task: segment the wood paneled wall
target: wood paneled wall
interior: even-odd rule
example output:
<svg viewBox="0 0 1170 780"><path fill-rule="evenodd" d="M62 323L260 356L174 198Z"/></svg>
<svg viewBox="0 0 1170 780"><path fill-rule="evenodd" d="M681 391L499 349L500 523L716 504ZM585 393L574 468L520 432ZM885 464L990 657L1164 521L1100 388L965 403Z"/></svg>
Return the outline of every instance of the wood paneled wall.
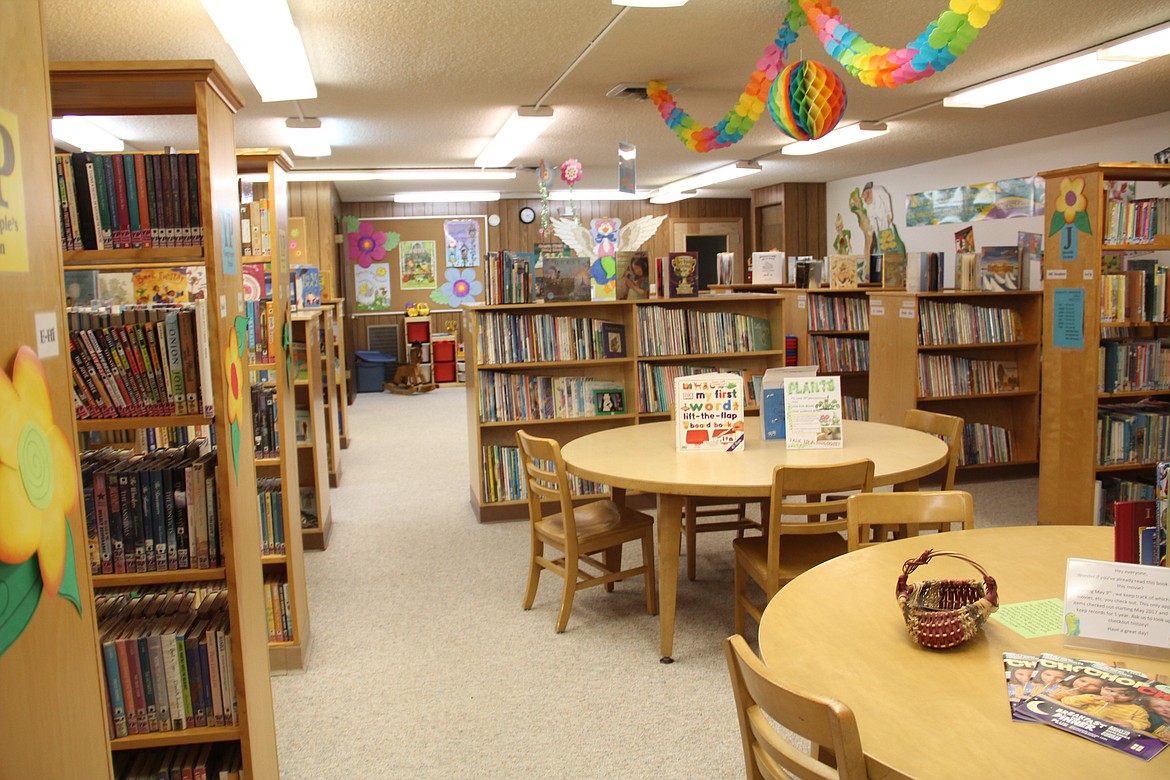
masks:
<svg viewBox="0 0 1170 780"><path fill-rule="evenodd" d="M819 258L828 254L826 222L826 188L824 183L783 183L752 191L751 206L750 232L753 237L751 245L756 251L765 251L775 248L789 255L808 255ZM760 234L761 210L766 207L779 207L781 213L782 239L778 246L757 246L754 236Z"/></svg>

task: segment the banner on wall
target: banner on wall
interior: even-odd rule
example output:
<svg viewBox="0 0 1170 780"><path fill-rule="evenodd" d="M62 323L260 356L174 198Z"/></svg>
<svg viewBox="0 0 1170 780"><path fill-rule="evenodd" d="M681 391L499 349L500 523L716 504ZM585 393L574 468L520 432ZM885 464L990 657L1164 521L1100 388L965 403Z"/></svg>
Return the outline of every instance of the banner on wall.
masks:
<svg viewBox="0 0 1170 780"><path fill-rule="evenodd" d="M914 193L906 196L906 223L908 227L948 223L959 223L995 219L1044 215L1044 182L1038 177L1001 180L994 182L965 185L960 187Z"/></svg>

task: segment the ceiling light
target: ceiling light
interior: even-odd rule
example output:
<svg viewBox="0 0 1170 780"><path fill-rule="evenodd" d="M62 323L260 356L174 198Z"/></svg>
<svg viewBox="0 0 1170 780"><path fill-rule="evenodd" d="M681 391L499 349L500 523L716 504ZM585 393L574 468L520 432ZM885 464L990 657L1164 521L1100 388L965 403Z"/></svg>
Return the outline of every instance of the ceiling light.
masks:
<svg viewBox="0 0 1170 780"><path fill-rule="evenodd" d="M667 204L691 198L697 196L698 190L687 190L685 191L670 192L654 195L649 198L649 203L659 205Z"/></svg>
<svg viewBox="0 0 1170 780"><path fill-rule="evenodd" d="M83 117L70 115L64 117L51 119L52 134L55 139L87 152L123 152L125 147L124 141Z"/></svg>
<svg viewBox="0 0 1170 780"><path fill-rule="evenodd" d="M792 155L812 155L832 149L866 140L886 134L888 130L886 123L870 122L860 122L855 124L835 129L821 138L793 143L784 146L781 150L783 154Z"/></svg>
<svg viewBox="0 0 1170 780"><path fill-rule="evenodd" d="M494 202L500 199L500 192L478 191L435 191L431 192L403 192L394 194L394 201L400 203L451 202Z"/></svg>
<svg viewBox="0 0 1170 780"><path fill-rule="evenodd" d="M1170 23L1168 23L1115 41L1098 48L1096 53L1099 59L1112 60L1146 61L1170 54Z"/></svg>
<svg viewBox="0 0 1170 780"><path fill-rule="evenodd" d="M638 191L634 193L628 193L617 190L585 189L575 189L571 190L554 190L549 192L549 200L558 201L574 200L578 201L593 200L645 200L650 196L648 191Z"/></svg>
<svg viewBox="0 0 1170 780"><path fill-rule="evenodd" d="M516 178L516 171L511 169L372 169L370 170L318 170L296 171L288 173L288 181L310 182L331 181L427 181L452 180L473 181L502 180L511 180Z"/></svg>
<svg viewBox="0 0 1170 780"><path fill-rule="evenodd" d="M554 118L552 107L521 107L514 111L496 135L485 147L475 161L475 166L483 168L501 167L507 165L552 124Z"/></svg>
<svg viewBox="0 0 1170 780"><path fill-rule="evenodd" d="M202 4L243 67L264 102L310 99L317 98L317 90L300 35L293 21L286 0L201 0Z"/></svg>
<svg viewBox="0 0 1170 780"><path fill-rule="evenodd" d="M673 7L678 7L686 4L689 0L612 0L612 5L623 6L652 8Z"/></svg>
<svg viewBox="0 0 1170 780"><path fill-rule="evenodd" d="M760 172L762 168L759 163L747 161L739 161L716 169L667 184L657 190L654 194L659 195L667 193L698 189L707 186L729 181Z"/></svg>
<svg viewBox="0 0 1170 780"><path fill-rule="evenodd" d="M1100 60L1095 52L1087 52L1064 58L984 83L966 90L962 90L943 98L943 105L948 107L983 108L1070 84L1137 64L1134 60Z"/></svg>
<svg viewBox="0 0 1170 780"><path fill-rule="evenodd" d="M287 131L286 136L293 154L298 157L310 157L317 158L331 156L331 149L328 135L319 118L308 118L290 118L286 120Z"/></svg>

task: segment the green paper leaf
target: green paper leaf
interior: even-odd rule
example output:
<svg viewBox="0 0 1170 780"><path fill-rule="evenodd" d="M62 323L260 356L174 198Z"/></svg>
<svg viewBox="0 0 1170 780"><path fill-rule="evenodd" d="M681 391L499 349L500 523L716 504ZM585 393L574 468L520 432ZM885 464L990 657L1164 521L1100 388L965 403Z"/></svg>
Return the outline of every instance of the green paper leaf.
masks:
<svg viewBox="0 0 1170 780"><path fill-rule="evenodd" d="M240 435L240 427L238 422L233 422L230 429L231 439L231 446L233 458L233 468L238 483L239 467Z"/></svg>
<svg viewBox="0 0 1170 780"><path fill-rule="evenodd" d="M1064 223L1064 218L1062 212L1056 211L1053 215L1049 228L1048 236L1056 235L1060 230Z"/></svg>
<svg viewBox="0 0 1170 780"><path fill-rule="evenodd" d="M82 613L76 567L71 526L66 521L66 558L63 579L58 591L59 596L66 599L72 603L81 617Z"/></svg>
<svg viewBox="0 0 1170 780"><path fill-rule="evenodd" d="M386 232L387 239L383 245L383 248L390 251L397 247L400 241L400 234L396 232Z"/></svg>
<svg viewBox="0 0 1170 780"><path fill-rule="evenodd" d="M0 563L0 655L1 657L24 631L36 610L43 588L36 556L31 556L25 561L16 565Z"/></svg>
<svg viewBox="0 0 1170 780"><path fill-rule="evenodd" d="M1074 221L1075 227L1082 232L1091 235L1092 231L1086 211L1081 211L1076 214Z"/></svg>
<svg viewBox="0 0 1170 780"><path fill-rule="evenodd" d="M349 233L359 231L360 224L359 219L353 216L343 216L344 233Z"/></svg>
<svg viewBox="0 0 1170 780"><path fill-rule="evenodd" d="M430 294L430 299L438 303L446 303L450 297L449 295L443 295L440 288L433 290Z"/></svg>

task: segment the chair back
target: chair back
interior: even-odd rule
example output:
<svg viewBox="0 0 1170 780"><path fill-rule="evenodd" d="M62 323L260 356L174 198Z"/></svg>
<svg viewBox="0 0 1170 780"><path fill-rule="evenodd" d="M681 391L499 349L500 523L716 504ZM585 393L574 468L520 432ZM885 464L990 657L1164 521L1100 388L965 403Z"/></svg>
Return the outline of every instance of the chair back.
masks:
<svg viewBox="0 0 1170 780"><path fill-rule="evenodd" d="M800 780L836 778L851 780L867 778L866 762L855 718L850 708L841 702L784 685L776 681L739 634L724 639L724 649L732 683L743 746L747 777L772 779L794 777ZM773 729L768 717L814 744L813 755L806 754ZM835 768L813 756L829 750L837 763Z"/></svg>
<svg viewBox="0 0 1170 780"><path fill-rule="evenodd" d="M841 464L800 466L778 466L774 469L770 501L769 546L775 543L773 536L788 534L819 534L834 533L846 530L847 522L845 516L847 495L825 495L854 490L865 492L872 491L874 468L872 460L862 459ZM785 521L783 516L803 516L805 521ZM792 500L796 496L805 500Z"/></svg>
<svg viewBox="0 0 1170 780"><path fill-rule="evenodd" d="M916 409L908 409L902 426L937 436L943 439L948 445L948 458L945 467L938 472L941 476L940 490L953 490L955 475L958 462L964 424L964 420L956 416Z"/></svg>
<svg viewBox="0 0 1170 780"><path fill-rule="evenodd" d="M919 491L868 493L850 496L847 501L848 545L849 552L881 542L872 541L874 526L904 526L908 535L915 535L920 526L956 525L967 531L974 527L973 512L973 498L967 491ZM877 534L877 539L884 539L884 534Z"/></svg>
<svg viewBox="0 0 1170 780"><path fill-rule="evenodd" d="M554 502L558 506L567 539L575 540L576 534L572 497L568 478L559 443L555 439L536 437L528 434L523 430L518 430L516 435L527 487L530 521L534 526L545 517L544 505Z"/></svg>

